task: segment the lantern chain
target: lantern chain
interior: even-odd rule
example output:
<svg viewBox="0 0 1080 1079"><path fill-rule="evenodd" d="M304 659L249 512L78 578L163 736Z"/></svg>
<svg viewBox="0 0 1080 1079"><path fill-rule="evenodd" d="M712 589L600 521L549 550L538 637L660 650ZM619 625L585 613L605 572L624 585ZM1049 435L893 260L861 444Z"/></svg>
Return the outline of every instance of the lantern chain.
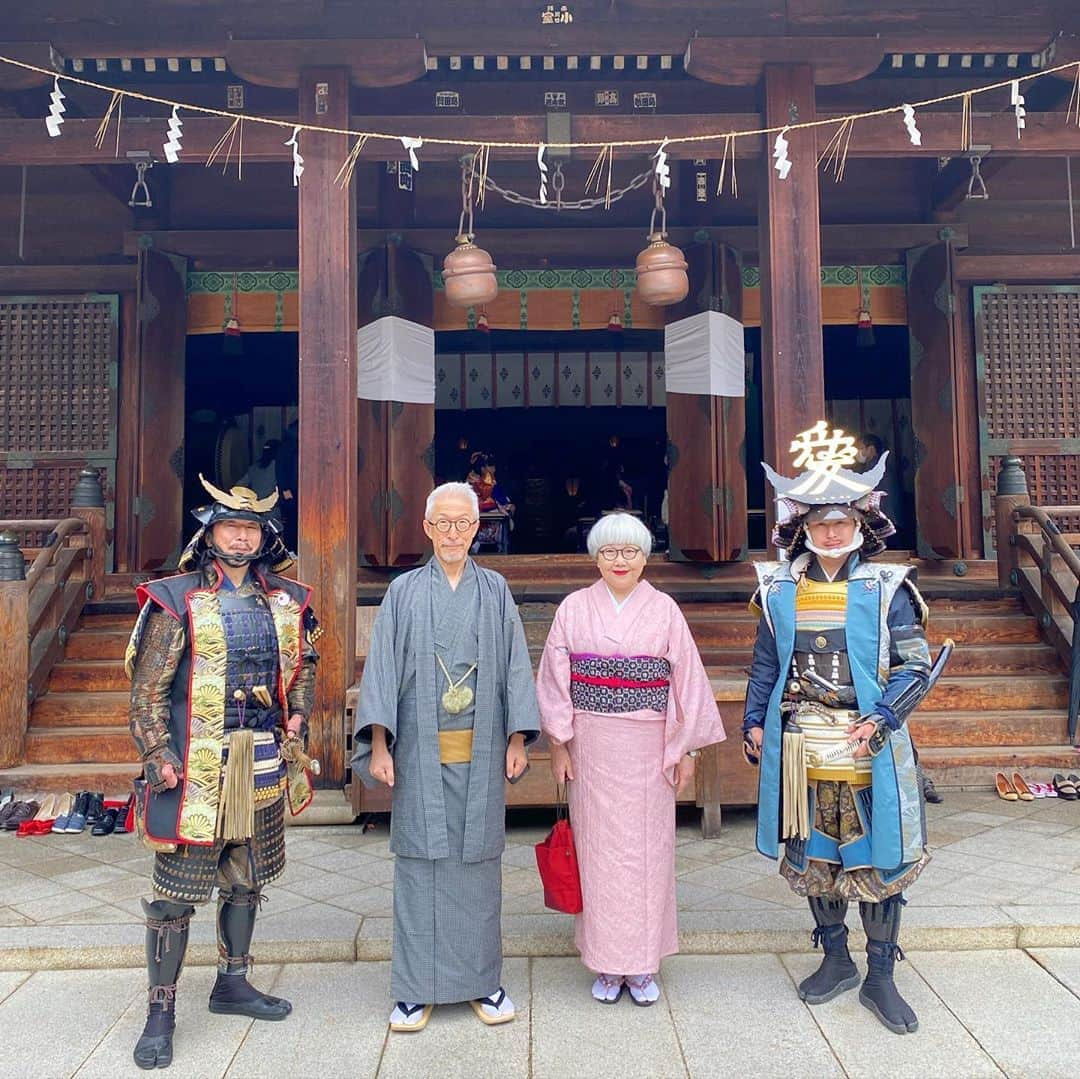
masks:
<svg viewBox="0 0 1080 1079"><path fill-rule="evenodd" d="M552 179L552 188L557 198L542 204L539 199L527 196L501 186L488 176L485 189L493 192L511 204L528 206L543 210L567 210L584 211L604 207L606 203L616 202L628 194L646 185L653 173L652 168L648 169L636 176L621 188L613 188L609 197L605 195L577 200L567 201L562 200L561 195L565 181L560 166L557 162Z"/></svg>

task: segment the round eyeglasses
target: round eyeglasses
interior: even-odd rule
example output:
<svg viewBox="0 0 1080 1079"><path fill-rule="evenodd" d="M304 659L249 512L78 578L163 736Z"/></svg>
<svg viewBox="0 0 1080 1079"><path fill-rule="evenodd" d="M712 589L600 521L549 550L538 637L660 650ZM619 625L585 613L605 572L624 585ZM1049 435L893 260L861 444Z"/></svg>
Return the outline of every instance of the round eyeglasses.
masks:
<svg viewBox="0 0 1080 1079"><path fill-rule="evenodd" d="M621 555L624 561L630 562L643 553L639 547L624 547L620 548L612 547L603 547L598 552L601 558L609 562L613 562Z"/></svg>
<svg viewBox="0 0 1080 1079"><path fill-rule="evenodd" d="M443 518L436 521L428 521L437 531L443 534L449 533L453 527L459 533L466 533L477 521L467 518L461 518L453 521Z"/></svg>

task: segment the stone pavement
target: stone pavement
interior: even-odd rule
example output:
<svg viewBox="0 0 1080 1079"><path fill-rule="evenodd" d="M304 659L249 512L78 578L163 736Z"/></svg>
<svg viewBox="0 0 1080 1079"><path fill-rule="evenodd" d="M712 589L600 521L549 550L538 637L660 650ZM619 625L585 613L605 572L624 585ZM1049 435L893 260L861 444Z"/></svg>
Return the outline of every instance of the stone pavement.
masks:
<svg viewBox="0 0 1080 1079"><path fill-rule="evenodd" d="M663 1001L652 1009L596 1006L588 996L591 977L572 956L571 919L544 910L531 850L543 827L511 826L504 863L505 984L518 1005L518 1020L504 1028L482 1028L466 1005L440 1008L420 1035L387 1035L392 863L384 824L370 833L346 826L290 829L288 872L273 886L256 931L257 985L293 999L296 1011L286 1023L258 1024L206 1012L215 955L209 910L198 914L179 999L175 1077L262 1076L272 1069L297 1077L448 1077L711 1076L997 1076L1075 1078L1080 1051L1080 804L1053 800L1011 805L984 793L965 793L929 808L933 861L912 893L903 940L909 959L898 966L897 981L921 1016L919 1033L900 1038L884 1030L851 993L812 1010L797 1000L794 984L814 967L805 902L790 894L772 864L753 852L753 813L728 813L721 838L704 842L695 824L679 825L677 855L682 954L663 963ZM132 837L86 835L22 839L0 834L0 1074L18 1079L139 1075L129 1057L144 1014L143 936L138 898L145 893L148 858Z"/></svg>
<svg viewBox="0 0 1080 1079"><path fill-rule="evenodd" d="M1074 1079L1080 1052L1080 948L913 953L898 968L897 983L920 1015L920 1031L900 1037L887 1032L858 1002L855 990L814 1009L797 1000L794 984L816 964L810 954L694 955L675 957L664 963L662 1000L650 1009L634 1008L626 997L612 1008L593 1003L588 995L591 977L573 958L516 958L505 961L504 980L519 1008L517 1021L499 1028L483 1028L466 1004L439 1008L421 1034L388 1033L387 962L262 965L257 972L258 985L293 1000L295 1011L285 1023L261 1023L207 1013L206 1000L214 973L205 966L185 971L178 996L178 1028L170 1079L245 1079L277 1074L301 1078L540 1079L755 1076L772 1078L995 1076ZM0 972L0 1074L25 1079L114 1079L141 1075L129 1056L144 1018L145 996L141 971L115 970Z"/></svg>
<svg viewBox="0 0 1080 1079"><path fill-rule="evenodd" d="M1053 799L1011 805L987 793L949 793L943 806L928 806L933 860L912 892L905 917L904 946L911 950L1080 947L1080 803ZM146 894L149 857L131 836L93 837L87 834L19 839L0 832L0 970L141 966L143 959L140 897ZM365 834L357 825L290 828L287 845L289 863L282 878L267 889L268 898L256 929L256 953L263 963L389 959L393 868L385 822ZM728 812L720 838L705 841L694 823L679 825L677 867L682 952L696 954L804 951L809 942L806 902L791 894L772 863L753 851L753 811ZM571 918L544 909L532 846L547 829L512 825L504 858L504 937L507 956L574 956ZM215 962L212 918L202 912L194 919L189 965Z"/></svg>

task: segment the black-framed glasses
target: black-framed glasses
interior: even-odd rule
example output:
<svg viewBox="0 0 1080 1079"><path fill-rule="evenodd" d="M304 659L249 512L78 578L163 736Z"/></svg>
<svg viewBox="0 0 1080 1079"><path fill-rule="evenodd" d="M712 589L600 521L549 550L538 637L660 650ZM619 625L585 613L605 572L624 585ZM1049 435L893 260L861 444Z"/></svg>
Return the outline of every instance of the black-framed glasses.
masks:
<svg viewBox="0 0 1080 1079"><path fill-rule="evenodd" d="M624 561L630 562L643 553L638 546L620 548L612 547L604 547L599 550L600 557L609 562L613 562L621 555Z"/></svg>
<svg viewBox="0 0 1080 1079"><path fill-rule="evenodd" d="M461 518L453 521L443 518L441 518L436 521L428 521L439 533L446 534L450 532L452 527L459 533L466 533L478 521L467 518Z"/></svg>

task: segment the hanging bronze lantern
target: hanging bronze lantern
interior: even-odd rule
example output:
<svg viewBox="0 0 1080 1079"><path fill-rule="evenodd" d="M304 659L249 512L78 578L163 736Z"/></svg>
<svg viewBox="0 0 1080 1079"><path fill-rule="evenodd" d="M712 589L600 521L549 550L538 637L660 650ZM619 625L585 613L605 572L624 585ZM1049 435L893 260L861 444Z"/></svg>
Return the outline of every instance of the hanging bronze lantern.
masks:
<svg viewBox="0 0 1080 1079"><path fill-rule="evenodd" d="M444 258L443 272L446 301L452 305L463 309L478 306L494 301L498 293L496 267L487 251L474 245L473 220L473 181L483 182L476 174L477 160L473 155L462 157L462 207L456 239L457 247Z"/></svg>
<svg viewBox="0 0 1080 1079"><path fill-rule="evenodd" d="M455 307L467 308L488 303L494 300L498 293L498 285L495 273L496 269L489 253L474 244L472 235L463 233L457 237L457 247L444 258L443 269L446 301Z"/></svg>
<svg viewBox="0 0 1080 1079"><path fill-rule="evenodd" d="M647 247L636 258L637 292L643 301L652 306L664 306L680 302L687 296L689 290L688 265L680 248L668 243L666 239L666 210L663 203L663 188L654 180L654 207L651 216ZM656 218L658 211L661 217L660 230L656 229Z"/></svg>

